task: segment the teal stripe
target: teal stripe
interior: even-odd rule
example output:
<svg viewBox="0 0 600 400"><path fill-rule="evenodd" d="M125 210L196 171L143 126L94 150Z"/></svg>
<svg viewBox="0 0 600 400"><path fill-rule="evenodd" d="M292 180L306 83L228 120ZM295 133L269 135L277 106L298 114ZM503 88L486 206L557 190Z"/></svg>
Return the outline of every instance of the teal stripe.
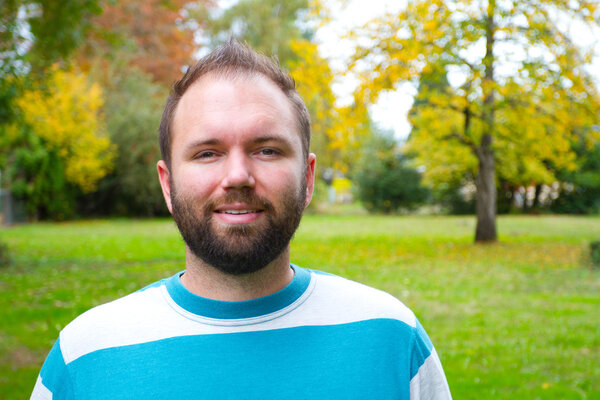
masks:
<svg viewBox="0 0 600 400"><path fill-rule="evenodd" d="M301 296L308 287L311 279L310 272L292 264L295 273L292 281L283 289L275 293L265 297L241 302L219 301L198 296L187 290L182 284L180 278L181 272L166 280L166 286L169 293L173 300L180 306L189 312L211 318L224 319L232 319L249 318L269 314L282 309L291 304Z"/></svg>
<svg viewBox="0 0 600 400"><path fill-rule="evenodd" d="M411 373L410 380L417 374L419 369L430 355L433 349L433 345L430 339L421 324L417 319L416 322L416 327L413 331L412 356L411 365Z"/></svg>
<svg viewBox="0 0 600 400"><path fill-rule="evenodd" d="M72 385L67 367L64 360L60 347L60 338L55 343L45 361L40 372L40 376L45 387L53 393L52 400L62 400L73 399Z"/></svg>
<svg viewBox="0 0 600 400"><path fill-rule="evenodd" d="M375 319L366 321L330 326L308 326L267 331L176 337L148 343L101 350L81 357L69 364L77 380L76 394L83 399L181 399L185 398L224 399L408 399L413 328L397 320Z"/></svg>

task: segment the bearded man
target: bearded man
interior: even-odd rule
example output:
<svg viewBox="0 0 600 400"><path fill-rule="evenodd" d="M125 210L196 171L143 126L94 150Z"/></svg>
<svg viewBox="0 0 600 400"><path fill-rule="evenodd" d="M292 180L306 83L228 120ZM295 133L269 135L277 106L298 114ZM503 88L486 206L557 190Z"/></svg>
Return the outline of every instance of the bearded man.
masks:
<svg viewBox="0 0 600 400"><path fill-rule="evenodd" d="M123 298L87 311L64 328L45 362L33 392L33 399L450 399L449 389L438 357L430 340L412 312L392 296L361 284L290 264L290 241L312 196L315 176L315 155L309 153L310 129L309 115L290 78L274 61L231 39L189 69L168 98L160 125L160 142L163 159L156 165L164 197L185 242L186 270Z"/></svg>

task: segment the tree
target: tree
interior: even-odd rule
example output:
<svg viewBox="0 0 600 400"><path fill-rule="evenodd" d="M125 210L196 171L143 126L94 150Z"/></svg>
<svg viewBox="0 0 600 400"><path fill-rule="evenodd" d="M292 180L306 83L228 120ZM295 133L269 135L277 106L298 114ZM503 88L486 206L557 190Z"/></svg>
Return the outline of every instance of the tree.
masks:
<svg viewBox="0 0 600 400"><path fill-rule="evenodd" d="M591 59L592 52L578 48L561 28L564 21L576 21L587 26L595 26L600 10L595 2L548 0L533 2L498 2L491 0L484 4L474 1L413 1L398 15L389 14L374 21L355 33L366 45L359 48L355 58L355 67L362 67L363 84L358 95L373 103L381 90L393 89L399 82L415 82L425 73L434 70L460 81L444 90L431 93L412 121L419 131L411 137L410 147L418 153L430 180L437 170L448 170L441 162L444 156L453 166L463 164L463 170L475 164L477 226L475 241L496 241L496 179L500 174L525 181L548 182L555 178L549 163L571 169L575 167L570 138L598 118L598 95L585 66ZM590 135L586 140L593 141L599 135Z"/></svg>
<svg viewBox="0 0 600 400"><path fill-rule="evenodd" d="M98 181L107 174L111 167L113 148L105 134L103 125L98 113L102 103L102 92L98 84L89 84L86 75L54 69L50 71L46 81L27 90L14 102L19 110L19 120L6 128L7 135L2 150L13 150L7 159L10 188L14 195L24 199L30 217L64 219L72 214L76 191L89 192L94 190Z"/></svg>
<svg viewBox="0 0 600 400"><path fill-rule="evenodd" d="M65 181L64 167L57 152L47 148L44 140L34 132L16 102L26 93L32 93L31 87L40 89L43 81L47 78L47 71L56 63L64 63L85 37L90 26L90 18L100 11L96 0L67 0L58 2L53 0L0 0L0 168L2 172L3 184L10 188L14 195L26 198L29 216L64 218L72 211L72 186Z"/></svg>
<svg viewBox="0 0 600 400"><path fill-rule="evenodd" d="M213 46L222 43L232 36L247 42L256 50L265 54L276 56L281 64L285 65L288 61L296 57L290 46L291 42L309 34L309 31L303 31L299 26L298 21L302 13L307 13L309 5L309 0L241 0L225 10L220 12L209 4L197 6L192 14L199 23L204 22L204 31Z"/></svg>
<svg viewBox="0 0 600 400"><path fill-rule="evenodd" d="M102 71L105 76L105 102L102 109L108 135L112 143L116 146L113 170L98 183L98 190L80 199L80 211L85 214L141 216L152 216L167 213L157 176L156 164L160 157L157 129L168 90L160 85L152 81L152 77L137 69L120 70L115 66L110 66Z"/></svg>
<svg viewBox="0 0 600 400"><path fill-rule="evenodd" d="M7 138L12 125L19 120L18 108L13 103L20 96L24 87L38 79L44 79L44 71L54 63L64 61L81 42L88 30L90 17L100 11L96 0L67 0L59 2L52 0L2 0L0 4L0 136ZM0 169L7 167L3 162L16 150L8 145L6 140L0 158Z"/></svg>
<svg viewBox="0 0 600 400"><path fill-rule="evenodd" d="M118 1L102 0L103 12L92 19L92 30L77 55L78 64L86 70L101 60L105 68L109 63L121 65L125 68L135 67L150 75L155 81L167 86L180 77L182 68L190 62L195 49L192 28L186 24L184 8L189 0L122 0Z"/></svg>
<svg viewBox="0 0 600 400"><path fill-rule="evenodd" d="M55 63L64 61L79 46L90 27L89 21L92 16L100 11L96 0L67 0L59 2L52 0L2 0L0 4L0 132L17 117L12 102L17 98L26 80L42 77L45 70Z"/></svg>
<svg viewBox="0 0 600 400"><path fill-rule="evenodd" d="M54 0L5 0L0 3L0 80L12 74L24 74L31 68L38 71L53 64L57 61L65 60L82 42L90 26L90 18L101 11L96 0L66 0L58 2Z"/></svg>
<svg viewBox="0 0 600 400"><path fill-rule="evenodd" d="M79 212L88 215L115 215L152 216L166 212L156 173L156 163L160 157L158 145L157 130L169 85L182 76L182 67L191 62L194 49L193 30L186 18L188 0L126 0L120 1L102 0L103 12L92 20L93 26L89 36L75 58L78 65L89 73L103 87L105 100L102 110L107 132L112 143L116 146L113 170L98 183L98 189L92 193L79 197Z"/></svg>

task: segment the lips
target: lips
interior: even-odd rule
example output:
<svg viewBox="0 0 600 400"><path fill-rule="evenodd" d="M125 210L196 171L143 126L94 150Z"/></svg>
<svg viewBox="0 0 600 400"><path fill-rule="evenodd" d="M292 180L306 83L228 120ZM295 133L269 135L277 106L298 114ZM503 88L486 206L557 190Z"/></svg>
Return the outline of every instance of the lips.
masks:
<svg viewBox="0 0 600 400"><path fill-rule="evenodd" d="M237 215L253 213L262 212L262 210L247 209L245 210L217 210L214 212L219 213L226 214Z"/></svg>
<svg viewBox="0 0 600 400"><path fill-rule="evenodd" d="M247 203L235 203L233 204L227 204L221 205L214 209L214 214L217 220L226 225L237 225L250 224L257 221L263 214L264 209Z"/></svg>

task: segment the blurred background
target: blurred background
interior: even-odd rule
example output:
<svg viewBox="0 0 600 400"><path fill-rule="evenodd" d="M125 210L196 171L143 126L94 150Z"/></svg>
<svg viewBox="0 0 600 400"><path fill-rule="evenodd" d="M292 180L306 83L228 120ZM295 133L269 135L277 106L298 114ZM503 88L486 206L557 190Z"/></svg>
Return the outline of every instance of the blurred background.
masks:
<svg viewBox="0 0 600 400"><path fill-rule="evenodd" d="M41 366L60 329L88 308L118 298L185 268L183 243L165 207L156 173L159 120L171 86L190 64L232 36L279 60L294 78L312 118L312 151L318 155L316 194L292 243L292 262L353 279L392 293L416 312L435 344L456 399L600 399L600 106L600 7L597 1L575 0L414 0L0 0L0 399L28 398Z"/></svg>
<svg viewBox="0 0 600 400"><path fill-rule="evenodd" d="M600 209L600 115L598 46L600 9L595 1L428 1L242 0L236 1L112 0L3 0L0 4L0 166L2 223L104 216L154 216L167 215L154 170L158 159L157 128L169 87L191 63L231 36L247 42L260 51L273 56L291 73L311 113L313 128L312 150L319 156L318 190L312 209L317 212L329 209L332 204L353 203L372 212L478 213L477 241L495 240L495 213L597 213Z"/></svg>

